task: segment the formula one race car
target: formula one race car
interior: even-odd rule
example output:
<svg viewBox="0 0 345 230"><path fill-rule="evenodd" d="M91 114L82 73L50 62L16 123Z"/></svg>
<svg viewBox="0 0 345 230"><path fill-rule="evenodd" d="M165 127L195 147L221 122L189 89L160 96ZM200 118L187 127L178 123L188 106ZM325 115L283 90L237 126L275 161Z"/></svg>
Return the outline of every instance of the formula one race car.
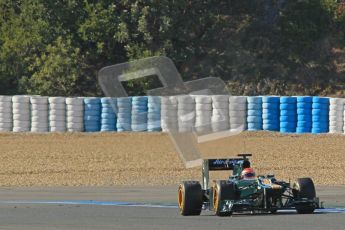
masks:
<svg viewBox="0 0 345 230"><path fill-rule="evenodd" d="M243 169L250 168L250 162L248 158L252 154L238 154L242 158L228 159L212 159L204 160L202 171L203 180L202 185L197 181L185 181L180 184L178 190L178 205L180 213L185 216L200 215L202 210L213 210L217 216L230 216L234 212L265 213L275 213L279 210L294 209L301 214L306 214L313 213L316 208L319 208L319 200L316 196L315 188L312 179L308 178L299 178L292 184L278 180L272 175L254 177L253 179L245 179L241 178L241 173ZM228 180L218 180L214 181L213 186L209 188L209 171L214 171L216 170L232 170L233 172Z"/></svg>

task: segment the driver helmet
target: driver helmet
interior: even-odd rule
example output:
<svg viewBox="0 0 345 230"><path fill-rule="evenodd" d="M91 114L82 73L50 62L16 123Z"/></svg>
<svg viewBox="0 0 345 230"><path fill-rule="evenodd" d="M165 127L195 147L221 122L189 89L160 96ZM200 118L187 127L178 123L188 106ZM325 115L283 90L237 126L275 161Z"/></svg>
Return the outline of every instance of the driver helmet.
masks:
<svg viewBox="0 0 345 230"><path fill-rule="evenodd" d="M243 170L241 174L241 178L245 180L255 179L256 173L255 175L255 171L251 168L247 168L243 169Z"/></svg>

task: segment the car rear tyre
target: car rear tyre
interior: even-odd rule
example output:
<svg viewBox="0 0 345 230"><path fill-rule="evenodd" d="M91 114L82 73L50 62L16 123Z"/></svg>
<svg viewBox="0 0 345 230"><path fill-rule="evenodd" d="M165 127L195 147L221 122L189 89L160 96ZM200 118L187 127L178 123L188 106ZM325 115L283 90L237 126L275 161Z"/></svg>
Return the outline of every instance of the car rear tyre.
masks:
<svg viewBox="0 0 345 230"><path fill-rule="evenodd" d="M200 215L202 209L203 199L203 194L201 186L199 182L195 181L185 181L180 184L178 188L178 205L180 214L184 216L189 216Z"/></svg>
<svg viewBox="0 0 345 230"><path fill-rule="evenodd" d="M223 209L222 202L225 200L235 200L235 188L234 184L228 181L223 180L219 180L215 182L213 186L213 198L212 202L214 210L215 215L220 216L229 216L233 215L231 209L230 211L228 210L224 212L222 209Z"/></svg>
<svg viewBox="0 0 345 230"><path fill-rule="evenodd" d="M314 200L316 196L316 193L314 184L311 178L298 178L294 184L293 185L293 190L292 188L293 195L295 199L307 199ZM296 209L297 213L302 214L310 214L314 212L315 208L313 204L311 205L300 205L296 206Z"/></svg>

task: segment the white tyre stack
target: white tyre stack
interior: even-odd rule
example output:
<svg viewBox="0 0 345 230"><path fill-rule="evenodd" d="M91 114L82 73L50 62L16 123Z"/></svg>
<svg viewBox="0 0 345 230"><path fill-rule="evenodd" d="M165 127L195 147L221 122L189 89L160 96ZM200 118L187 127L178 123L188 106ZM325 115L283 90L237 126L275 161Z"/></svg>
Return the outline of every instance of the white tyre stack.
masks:
<svg viewBox="0 0 345 230"><path fill-rule="evenodd" d="M344 119L344 104L343 99L339 98L330 98L329 117L329 133L343 133Z"/></svg>
<svg viewBox="0 0 345 230"><path fill-rule="evenodd" d="M0 96L0 132L5 132L12 131L13 125L13 124L12 117L13 119L12 110L12 97L10 96Z"/></svg>
<svg viewBox="0 0 345 230"><path fill-rule="evenodd" d="M212 131L215 132L219 132L223 131L230 130L229 111L229 96L227 95L213 95L212 98L212 106L213 108L211 122L212 120Z"/></svg>
<svg viewBox="0 0 345 230"><path fill-rule="evenodd" d="M67 131L72 132L80 132L84 131L84 99L79 97L78 98L74 97L75 98L69 97L71 98L66 98L66 111L67 127Z"/></svg>
<svg viewBox="0 0 345 230"><path fill-rule="evenodd" d="M49 123L50 131L53 132L65 132L66 130L66 109L65 98L63 97L49 97L48 102L49 100Z"/></svg>
<svg viewBox="0 0 345 230"><path fill-rule="evenodd" d="M48 97L36 96L32 96L31 98L30 96L31 110L31 132L48 132L49 130L48 113Z"/></svg>
<svg viewBox="0 0 345 230"><path fill-rule="evenodd" d="M30 113L31 115L30 102L30 98L29 96L21 95L17 95L12 97L12 101L13 121L13 132L29 132L30 130L31 122Z"/></svg>
<svg viewBox="0 0 345 230"><path fill-rule="evenodd" d="M196 115L195 122L195 128L196 132L203 134L204 133L210 133L212 130L211 122L212 114L212 100L211 96L207 95L196 95L195 97L194 95L196 105L195 106Z"/></svg>
<svg viewBox="0 0 345 230"><path fill-rule="evenodd" d="M177 132L178 130L178 126L177 107L178 103L177 101L177 97L175 96L163 96L165 97L161 97L161 123L162 131L165 132Z"/></svg>
<svg viewBox="0 0 345 230"><path fill-rule="evenodd" d="M329 133L341 133L343 132L344 120L344 107L343 100L340 98L330 98L329 100L330 104L329 109Z"/></svg>
<svg viewBox="0 0 345 230"><path fill-rule="evenodd" d="M190 95L180 95L177 97L178 101L178 114L177 112L178 118L178 122L179 132L185 133L186 132L192 132L194 128L196 115L195 108L196 105L194 97Z"/></svg>
<svg viewBox="0 0 345 230"><path fill-rule="evenodd" d="M229 106L230 126L231 132L238 132L245 131L247 127L246 123L247 117L247 97L243 96L231 96L229 99Z"/></svg>

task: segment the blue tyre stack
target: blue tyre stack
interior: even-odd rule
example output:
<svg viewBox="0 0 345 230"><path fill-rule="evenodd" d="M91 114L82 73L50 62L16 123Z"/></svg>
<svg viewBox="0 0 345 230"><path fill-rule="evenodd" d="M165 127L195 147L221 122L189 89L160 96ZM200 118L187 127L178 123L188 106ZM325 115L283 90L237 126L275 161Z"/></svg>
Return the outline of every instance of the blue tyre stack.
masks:
<svg viewBox="0 0 345 230"><path fill-rule="evenodd" d="M84 130L87 132L96 132L100 131L100 127L101 107L101 100L98 98L85 98L84 101Z"/></svg>
<svg viewBox="0 0 345 230"><path fill-rule="evenodd" d="M279 131L279 111L280 101L279 97L269 96L265 96L263 97L262 98L262 108L263 108L262 112L263 126L263 130L274 131Z"/></svg>
<svg viewBox="0 0 345 230"><path fill-rule="evenodd" d="M148 99L148 114L147 129L149 132L160 131L161 131L161 98L158 96L149 96Z"/></svg>
<svg viewBox="0 0 345 230"><path fill-rule="evenodd" d="M143 131L147 131L147 127L148 109L148 97L144 96L138 97L140 96L136 97L133 97L132 100L132 114L131 116L132 120L131 127L132 131L142 132Z"/></svg>
<svg viewBox="0 0 345 230"><path fill-rule="evenodd" d="M253 96L251 97L247 97L247 119L248 131L254 131L261 130L263 129L262 112L262 97L257 96Z"/></svg>
<svg viewBox="0 0 345 230"><path fill-rule="evenodd" d="M312 128L312 97L308 96L299 96L301 97L297 97L297 124L296 133L310 133Z"/></svg>
<svg viewBox="0 0 345 230"><path fill-rule="evenodd" d="M103 132L107 132L116 131L116 98L111 98L107 97L101 99L101 131Z"/></svg>
<svg viewBox="0 0 345 230"><path fill-rule="evenodd" d="M312 104L312 133L325 133L329 131L329 98L319 97L313 97Z"/></svg>
<svg viewBox="0 0 345 230"><path fill-rule="evenodd" d="M117 98L117 111L118 109L116 116L117 116L117 120L116 127L118 132L131 131L131 114L132 108L131 101L131 97L120 97L122 98Z"/></svg>
<svg viewBox="0 0 345 230"><path fill-rule="evenodd" d="M284 96L280 98L280 132L285 133L292 133L296 132L297 120L297 101L296 97L292 97Z"/></svg>

